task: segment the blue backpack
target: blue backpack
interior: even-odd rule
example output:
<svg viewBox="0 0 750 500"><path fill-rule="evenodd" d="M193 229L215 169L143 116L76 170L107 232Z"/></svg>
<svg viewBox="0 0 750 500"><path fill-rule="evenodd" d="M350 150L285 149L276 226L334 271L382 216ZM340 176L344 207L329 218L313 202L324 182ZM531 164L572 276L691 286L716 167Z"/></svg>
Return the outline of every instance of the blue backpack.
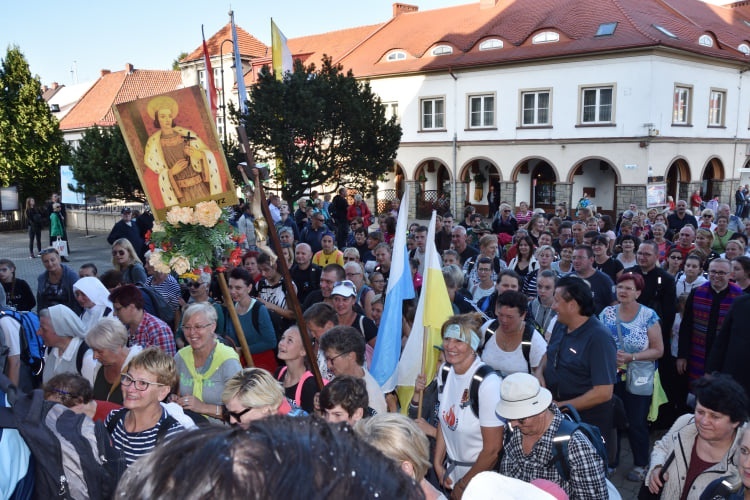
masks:
<svg viewBox="0 0 750 500"><path fill-rule="evenodd" d="M553 447L552 460L558 472L563 479L568 480L570 477L570 466L568 452L568 447L572 434L579 431L585 436L592 445L603 462L605 471L608 463L608 455L602 435L598 427L581 421L580 417L576 409L569 405L563 405L559 408L562 413L563 417L553 441Z"/></svg>
<svg viewBox="0 0 750 500"><path fill-rule="evenodd" d="M20 329L19 333L20 341L20 359L30 370L33 377L38 378L41 382L41 375L43 370L45 349L44 343L38 332L40 325L39 317L36 313L28 311L22 312L6 309L0 310L0 317L8 317L12 318L20 323Z"/></svg>

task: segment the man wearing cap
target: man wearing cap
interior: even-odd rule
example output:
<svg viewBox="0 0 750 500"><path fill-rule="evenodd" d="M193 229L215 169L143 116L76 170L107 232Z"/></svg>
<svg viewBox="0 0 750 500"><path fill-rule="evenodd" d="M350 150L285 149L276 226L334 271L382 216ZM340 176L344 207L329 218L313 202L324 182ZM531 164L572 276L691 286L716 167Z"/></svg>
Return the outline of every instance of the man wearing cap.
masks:
<svg viewBox="0 0 750 500"><path fill-rule="evenodd" d="M140 235L140 230L136 221L132 220L132 209L129 207L124 207L121 211L121 220L114 225L107 238L108 243L111 245L117 240L121 238L126 238L133 246L139 258L143 261L144 257L143 253L144 241Z"/></svg>
<svg viewBox="0 0 750 500"><path fill-rule="evenodd" d="M568 455L566 459L570 466L570 476L566 480L561 476L553 460L554 440L563 417L556 404L552 402L552 395L549 390L540 386L539 381L532 375L520 372L508 376L504 379L500 389L500 401L496 407L497 414L504 418L508 423L505 431L511 434L505 441L503 456L500 465L500 474L529 482L539 478L551 481L561 486L570 498L598 500L608 497L604 464L589 440L579 432L572 433L568 446Z"/></svg>
<svg viewBox="0 0 750 500"><path fill-rule="evenodd" d="M583 421L598 426L609 450L614 447L609 438L612 433L614 409L612 398L617 369L616 360L616 348L613 338L606 328L595 316L595 307L591 289L584 280L576 276L567 276L560 279L556 285L552 307L558 316L548 345L546 366L543 372L546 384L557 402L573 406L579 413Z"/></svg>
<svg viewBox="0 0 750 500"><path fill-rule="evenodd" d="M378 328L371 319L357 312L354 308L357 294L356 287L352 281L348 280L344 280L336 283L331 294L332 302L338 318L338 324L344 326L350 326L362 334L368 345L374 348L378 332Z"/></svg>

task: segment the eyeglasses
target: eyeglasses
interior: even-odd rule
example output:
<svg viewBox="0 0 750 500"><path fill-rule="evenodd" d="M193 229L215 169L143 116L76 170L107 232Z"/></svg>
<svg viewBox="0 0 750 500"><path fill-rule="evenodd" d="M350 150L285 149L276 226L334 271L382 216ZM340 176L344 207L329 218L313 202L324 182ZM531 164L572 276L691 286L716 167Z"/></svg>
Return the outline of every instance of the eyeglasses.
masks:
<svg viewBox="0 0 750 500"><path fill-rule="evenodd" d="M114 250L111 252L112 256L123 256L127 254L128 253L124 250Z"/></svg>
<svg viewBox="0 0 750 500"><path fill-rule="evenodd" d="M187 285L188 287L196 289L201 287L203 283L199 282L191 281L193 282L188 282Z"/></svg>
<svg viewBox="0 0 750 500"><path fill-rule="evenodd" d="M477 271L480 272L491 272L491 269L489 268L478 268Z"/></svg>
<svg viewBox="0 0 750 500"><path fill-rule="evenodd" d="M346 275L346 277L350 277L357 276L361 275L363 273L355 273L347 272Z"/></svg>
<svg viewBox="0 0 750 500"><path fill-rule="evenodd" d="M729 274L728 272L724 271L709 270L708 273L710 275L720 276L725 276Z"/></svg>
<svg viewBox="0 0 750 500"><path fill-rule="evenodd" d="M232 419L233 417L236 422L241 422L241 420L242 416L249 412L254 408L252 407L243 410L239 412L234 412L229 410L225 408L224 413L227 421L231 417Z"/></svg>
<svg viewBox="0 0 750 500"><path fill-rule="evenodd" d="M139 391L146 391L151 385L158 386L166 386L166 384L159 383L155 382L151 382L132 378L129 374L125 373L121 373L120 384L124 387L128 387L134 385L135 389Z"/></svg>
<svg viewBox="0 0 750 500"><path fill-rule="evenodd" d="M347 262L356 262L359 260L355 257L344 257L344 260Z"/></svg>
<svg viewBox="0 0 750 500"><path fill-rule="evenodd" d="M706 218L713 218L713 216L709 214L705 214L707 215L704 215L701 217Z"/></svg>
<svg viewBox="0 0 750 500"><path fill-rule="evenodd" d="M352 282L348 280L343 280L345 281L338 281L334 283L334 287L342 286L356 290L355 286Z"/></svg>
<svg viewBox="0 0 750 500"><path fill-rule="evenodd" d="M209 323L201 325L183 326L182 327L183 331L188 332L195 330L202 330L212 325L214 323Z"/></svg>
<svg viewBox="0 0 750 500"><path fill-rule="evenodd" d="M350 352L344 352L332 357L330 357L326 356L325 359L327 363L333 364L334 361L340 357L349 353Z"/></svg>
<svg viewBox="0 0 750 500"><path fill-rule="evenodd" d="M383 279L375 279L377 280L372 280L369 282L378 284L381 283L385 283L385 280Z"/></svg>

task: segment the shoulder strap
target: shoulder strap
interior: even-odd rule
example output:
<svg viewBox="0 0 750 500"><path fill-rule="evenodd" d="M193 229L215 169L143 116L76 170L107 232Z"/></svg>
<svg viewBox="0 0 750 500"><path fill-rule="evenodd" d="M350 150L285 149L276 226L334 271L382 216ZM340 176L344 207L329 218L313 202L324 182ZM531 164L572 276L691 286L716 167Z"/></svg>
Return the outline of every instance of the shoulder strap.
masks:
<svg viewBox="0 0 750 500"><path fill-rule="evenodd" d="M84 357L89 348L88 344L83 340L77 351L76 358L76 368L79 374L80 374L82 370Z"/></svg>
<svg viewBox="0 0 750 500"><path fill-rule="evenodd" d="M257 305L257 300L254 300L251 306L251 320L252 324L257 332L260 333L259 316L259 309L260 309Z"/></svg>
<svg viewBox="0 0 750 500"><path fill-rule="evenodd" d="M473 376L470 385L470 399L472 411L476 417L479 417L479 389L482 382L487 376L495 371L490 365L482 364L477 370Z"/></svg>
<svg viewBox="0 0 750 500"><path fill-rule="evenodd" d="M438 389L439 393L442 393L450 371L450 367L451 366L446 363L444 363L441 367L440 378L441 382L438 385Z"/></svg>
<svg viewBox="0 0 750 500"><path fill-rule="evenodd" d="M301 377L297 385L297 388L295 392L295 399L294 401L297 406L302 406L302 394L303 386L306 380L313 376L309 370L306 370Z"/></svg>
<svg viewBox="0 0 750 500"><path fill-rule="evenodd" d="M156 438L156 443L157 445L162 442L167 435L170 429L177 421L175 418L168 414L167 416L161 423L157 431Z"/></svg>
<svg viewBox="0 0 750 500"><path fill-rule="evenodd" d="M121 408L116 410L112 415L112 417L108 423L106 427L109 434L112 435L117 426L120 421L124 419L125 415L128 410L127 408Z"/></svg>
<svg viewBox="0 0 750 500"><path fill-rule="evenodd" d="M532 344L532 340L534 329L531 324L525 323L524 328L522 340L521 342L522 352L527 364L528 372L530 375L532 372L532 368L530 364L530 352Z"/></svg>
<svg viewBox="0 0 750 500"><path fill-rule="evenodd" d="M492 337L494 336L499 325L498 320L494 320L487 328L485 332L484 340L481 346L483 350Z"/></svg>

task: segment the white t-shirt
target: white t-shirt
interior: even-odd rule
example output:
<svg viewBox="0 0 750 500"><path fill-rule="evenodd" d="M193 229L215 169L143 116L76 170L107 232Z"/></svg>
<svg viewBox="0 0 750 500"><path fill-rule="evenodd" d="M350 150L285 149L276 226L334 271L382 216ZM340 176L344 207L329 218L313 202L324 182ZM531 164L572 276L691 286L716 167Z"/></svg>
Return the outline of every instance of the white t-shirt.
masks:
<svg viewBox="0 0 750 500"><path fill-rule="evenodd" d="M447 456L458 462L474 463L483 447L481 427L501 427L506 423L496 415L496 407L500 399L501 378L495 374L488 374L479 387L479 418L475 416L469 402L471 381L474 374L483 362L478 356L469 369L463 374L459 375L451 368L444 387L439 394L440 405L438 414L442 433L446 446ZM456 466L449 476L454 484L468 472L471 466Z"/></svg>
<svg viewBox="0 0 750 500"><path fill-rule="evenodd" d="M519 372L528 373L528 366L524 356L521 343L512 352L507 352L503 350L498 346L496 333L487 343L482 354L482 360L496 370L500 371L503 377ZM542 336L536 331L534 331L531 340L531 347L529 355L529 359L532 369L537 368L546 352L547 348L547 344Z"/></svg>
<svg viewBox="0 0 750 500"><path fill-rule="evenodd" d="M381 388L377 382L367 370L367 369L363 367L364 371L364 376L363 378L366 384L369 402L369 407L373 409L377 414L386 413L387 411L387 406L383 392Z"/></svg>
<svg viewBox="0 0 750 500"><path fill-rule="evenodd" d="M8 356L20 355L20 323L14 319L9 317L0 317L0 333L4 334L3 343L8 346L9 350Z"/></svg>
<svg viewBox="0 0 750 500"><path fill-rule="evenodd" d="M490 295L495 291L494 285L487 289L483 289L477 284L472 286L470 292L472 295L472 299L477 302Z"/></svg>

